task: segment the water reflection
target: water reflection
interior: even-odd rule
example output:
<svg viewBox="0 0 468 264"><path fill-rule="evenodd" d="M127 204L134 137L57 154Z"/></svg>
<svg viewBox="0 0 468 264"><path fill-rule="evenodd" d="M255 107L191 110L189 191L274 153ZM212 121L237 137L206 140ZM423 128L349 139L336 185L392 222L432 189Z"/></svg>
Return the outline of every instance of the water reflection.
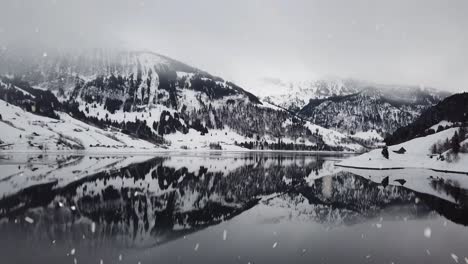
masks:
<svg viewBox="0 0 468 264"><path fill-rule="evenodd" d="M23 167L20 172L10 169L10 175L2 175L0 185L2 190L0 204L0 235L19 241L34 244L51 242L72 245L79 243L94 248L142 249L158 247L168 242L183 239L187 236L222 222L227 222L246 211L253 210L259 206L273 210L288 209L290 221L300 221L320 224L328 228L357 225L383 216L402 217L406 220L432 218L438 215L463 226L468 225L468 218L466 181L455 176L447 178L429 175L419 176L417 184L411 179L404 185L394 181L409 175L391 175L389 185L385 187L380 183L386 175L382 172L352 171L342 171L333 165L337 157L248 153L240 155L170 156L150 158L144 157L31 157L16 163L11 156L5 166ZM282 221L273 217L267 221Z"/></svg>

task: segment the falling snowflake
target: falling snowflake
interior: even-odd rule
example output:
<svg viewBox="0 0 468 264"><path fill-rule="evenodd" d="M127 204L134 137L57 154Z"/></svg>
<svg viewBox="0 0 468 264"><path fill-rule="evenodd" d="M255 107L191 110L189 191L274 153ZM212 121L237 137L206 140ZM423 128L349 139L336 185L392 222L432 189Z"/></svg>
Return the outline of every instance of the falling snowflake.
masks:
<svg viewBox="0 0 468 264"><path fill-rule="evenodd" d="M276 248L278 244L278 242L275 242L272 246L272 248Z"/></svg>
<svg viewBox="0 0 468 264"><path fill-rule="evenodd" d="M94 233L95 233L96 229L96 225L95 222L92 222L91 225L91 232Z"/></svg>
<svg viewBox="0 0 468 264"><path fill-rule="evenodd" d="M451 253L451 256L453 260L457 263L458 263L458 256L453 253Z"/></svg>
<svg viewBox="0 0 468 264"><path fill-rule="evenodd" d="M199 245L199 243L196 243L195 248L194 246L194 251L198 251Z"/></svg>
<svg viewBox="0 0 468 264"><path fill-rule="evenodd" d="M223 239L224 241L227 240L227 230L224 230L223 233Z"/></svg>
<svg viewBox="0 0 468 264"><path fill-rule="evenodd" d="M122 254L119 254L119 258L118 256L119 261L122 261Z"/></svg>
<svg viewBox="0 0 468 264"><path fill-rule="evenodd" d="M34 220L33 219L29 217L25 217L25 221L31 224L35 223L34 222Z"/></svg>
<svg viewBox="0 0 468 264"><path fill-rule="evenodd" d="M424 231L424 235L426 238L430 238L431 236L431 229L428 227L426 227Z"/></svg>
<svg viewBox="0 0 468 264"><path fill-rule="evenodd" d="M382 224L381 223L377 223L376 226L378 228L382 228Z"/></svg>
<svg viewBox="0 0 468 264"><path fill-rule="evenodd" d="M76 251L75 248L72 248L70 252L70 255L74 255Z"/></svg>
<svg viewBox="0 0 468 264"><path fill-rule="evenodd" d="M48 55L45 51L43 54L43 57L47 57Z"/></svg>

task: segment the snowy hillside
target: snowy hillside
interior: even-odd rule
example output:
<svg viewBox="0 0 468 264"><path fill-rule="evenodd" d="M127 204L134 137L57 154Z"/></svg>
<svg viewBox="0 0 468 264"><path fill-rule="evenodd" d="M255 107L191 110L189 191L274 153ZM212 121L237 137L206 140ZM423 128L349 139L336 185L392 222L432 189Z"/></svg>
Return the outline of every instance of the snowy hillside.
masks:
<svg viewBox="0 0 468 264"><path fill-rule="evenodd" d="M232 83L164 56L149 52L125 52L119 53L93 52L74 56L48 55L28 66L9 67L8 75L1 78L0 91L2 98L11 104L19 106L26 111L66 122L82 122L105 131L113 131L150 142L151 147L174 149L221 149L226 150L251 149L360 151L363 144L348 135L313 125L280 108L261 101L257 97ZM82 149L105 143L80 138L73 147ZM68 135L74 138L79 130L73 127ZM136 146L124 141L123 145ZM2 141L10 142L12 138L6 138ZM105 145L119 145L114 142Z"/></svg>
<svg viewBox="0 0 468 264"><path fill-rule="evenodd" d="M336 78L331 78L313 81L286 81L274 78L265 78L252 85L254 89L263 91L263 99L266 101L289 110L298 111L308 104L310 99L322 99L334 96L347 95L356 93L360 90L348 80L343 80Z"/></svg>
<svg viewBox="0 0 468 264"><path fill-rule="evenodd" d="M350 158L338 164L341 166L358 168L383 169L412 168L422 168L446 171L459 172L468 173L468 154L462 152L455 154L451 147L451 143L444 143L451 141L455 133L459 133L459 128L451 128L440 132L423 137L416 138L406 142L388 147L389 157L387 160L382 154L382 149L377 149L356 157ZM468 145L468 141L463 138L460 144L462 147ZM406 153L396 153L403 147ZM434 151L434 146L442 146L445 144L445 147L437 147L439 150Z"/></svg>
<svg viewBox="0 0 468 264"><path fill-rule="evenodd" d="M440 131L440 130L453 125L459 125L461 123L466 123L468 115L468 93L460 93L449 96L437 104L429 108L425 111L412 123L398 129L390 136L386 137L385 142L390 145L392 145L407 141L413 138L423 136Z"/></svg>
<svg viewBox="0 0 468 264"><path fill-rule="evenodd" d="M346 133L356 133L377 130L381 138L386 133L391 133L400 127L405 126L414 121L424 110L438 102L449 94L432 89L414 86L387 85L351 79L331 78L320 79L313 81L283 81L279 79L267 78L257 84L253 84L253 90L259 89L263 91L263 99L273 104L297 113L303 117L320 126Z"/></svg>
<svg viewBox="0 0 468 264"><path fill-rule="evenodd" d="M210 150L210 144L219 144L223 150L245 150L245 148L235 145L234 142L241 142L251 140L248 138L240 135L229 129L214 129L204 136L194 129L189 129L186 134L178 132L166 135L162 144L156 144L127 135L114 128L102 129L85 123L72 117L66 113L58 112L59 119L54 119L47 117L36 115L0 100L1 117L0 128L3 132L0 137L0 146L3 151L26 152L54 152L81 151L102 153L131 152L146 152L168 150ZM350 142L348 137L338 132L322 128L308 123L308 127L316 133L317 129L326 144L333 147L344 146L350 151L360 151L363 146ZM295 138L296 142L302 141L310 145L316 144L304 138ZM275 138L266 138L265 141L274 144ZM285 143L293 143L293 139L284 138ZM135 116L129 116L130 121Z"/></svg>
<svg viewBox="0 0 468 264"><path fill-rule="evenodd" d="M143 140L133 138L120 132L111 129L103 130L72 118L68 115L60 112L58 120L29 113L18 107L11 105L0 99L0 110L1 114L0 125L0 129L2 132L0 136L0 143L1 149L5 151L31 152L66 151L89 150L97 152L148 151L155 149L155 145Z"/></svg>

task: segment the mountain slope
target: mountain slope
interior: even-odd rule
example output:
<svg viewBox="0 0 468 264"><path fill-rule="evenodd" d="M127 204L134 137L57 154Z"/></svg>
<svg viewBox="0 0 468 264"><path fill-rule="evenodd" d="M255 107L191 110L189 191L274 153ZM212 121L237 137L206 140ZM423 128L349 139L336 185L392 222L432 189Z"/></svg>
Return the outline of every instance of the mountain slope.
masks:
<svg viewBox="0 0 468 264"><path fill-rule="evenodd" d="M30 111L29 106L41 109L46 108L35 98L17 91L33 91L38 94L56 95L53 105L44 112L54 118L63 111L74 118L103 129L112 128L128 135L148 141L161 147L189 149L225 148L242 147L252 149L340 150L358 150L362 147L346 135L321 128L317 130L310 122L302 120L289 112L261 101L255 96L232 83L164 56L147 52L96 52L74 56L48 55L25 67L10 67L9 74L2 79L4 84L1 89L6 101L22 106L25 110Z"/></svg>
<svg viewBox="0 0 468 264"><path fill-rule="evenodd" d="M424 110L438 102L443 98L445 94L421 89L416 87L394 88L384 88L369 86L361 89L359 92L353 94L330 97L323 99L311 99L308 104L299 111L300 115L318 125L333 129L340 131L346 131L350 133L361 132L372 130L377 130L381 135L395 131L398 128L407 125L417 118Z"/></svg>
<svg viewBox="0 0 468 264"><path fill-rule="evenodd" d="M449 94L429 88L424 88L413 86L387 85L351 79L327 78L314 81L294 82L285 82L279 79L268 78L262 81L259 85L267 94L264 98L264 100L298 114L302 117L320 126L351 134L375 130L382 136L410 123L424 110L437 103ZM270 88L272 94L268 94Z"/></svg>
<svg viewBox="0 0 468 264"><path fill-rule="evenodd" d="M154 151L155 146L149 142L142 140L130 137L118 131L105 130L91 126L85 123L75 119L64 113L58 113L58 119L36 115L0 100L0 108L1 112L0 125L1 134L0 139L0 149L24 152L72 151L89 149L99 152L113 152L150 151Z"/></svg>
<svg viewBox="0 0 468 264"><path fill-rule="evenodd" d="M414 122L396 130L392 135L388 136L385 140L387 144L392 145L396 144L418 137L427 135L436 132L434 128L431 128L442 122L446 123L460 123L468 121L468 93L462 93L453 95L445 99L436 105L423 112Z"/></svg>
<svg viewBox="0 0 468 264"><path fill-rule="evenodd" d="M265 78L254 85L260 87L256 89L261 89L265 90L267 95L263 99L266 101L292 111L296 112L298 111L308 104L310 99L323 99L334 96L339 96L353 94L359 92L359 87L352 80L332 79L333 78L313 81L298 81L300 82L285 81L275 78Z"/></svg>

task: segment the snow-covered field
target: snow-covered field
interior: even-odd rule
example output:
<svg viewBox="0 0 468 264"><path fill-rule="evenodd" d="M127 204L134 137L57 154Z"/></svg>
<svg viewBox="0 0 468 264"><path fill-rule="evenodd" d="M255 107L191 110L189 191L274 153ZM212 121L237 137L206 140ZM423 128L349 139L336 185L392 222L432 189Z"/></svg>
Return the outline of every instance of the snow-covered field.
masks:
<svg viewBox="0 0 468 264"><path fill-rule="evenodd" d="M2 118L0 121L0 136L2 152L60 152L64 151L68 152L72 151L111 152L146 152L155 150L155 145L149 142L131 137L118 131L104 130L87 124L77 120L64 113L59 113L60 120L50 118L32 114L16 106L9 104L0 99L0 106Z"/></svg>
<svg viewBox="0 0 468 264"><path fill-rule="evenodd" d="M458 128L451 128L441 132L423 137L418 138L396 145L388 147L389 153L389 159L386 159L381 153L383 149L377 149L356 157L351 158L339 163L339 166L353 167L358 168L381 169L408 168L422 168L445 171L468 173L468 154L464 153L460 153L456 156L447 152L443 156L453 156L442 160L435 156L431 155L431 148L434 143L445 141L447 139L451 139ZM398 154L394 152L402 148L406 149L406 154ZM466 143L466 141L461 143Z"/></svg>
<svg viewBox="0 0 468 264"><path fill-rule="evenodd" d="M356 138L363 140L374 141L378 141L383 142L384 138L375 130L368 130L370 131L362 132L358 132L356 133L351 137Z"/></svg>

